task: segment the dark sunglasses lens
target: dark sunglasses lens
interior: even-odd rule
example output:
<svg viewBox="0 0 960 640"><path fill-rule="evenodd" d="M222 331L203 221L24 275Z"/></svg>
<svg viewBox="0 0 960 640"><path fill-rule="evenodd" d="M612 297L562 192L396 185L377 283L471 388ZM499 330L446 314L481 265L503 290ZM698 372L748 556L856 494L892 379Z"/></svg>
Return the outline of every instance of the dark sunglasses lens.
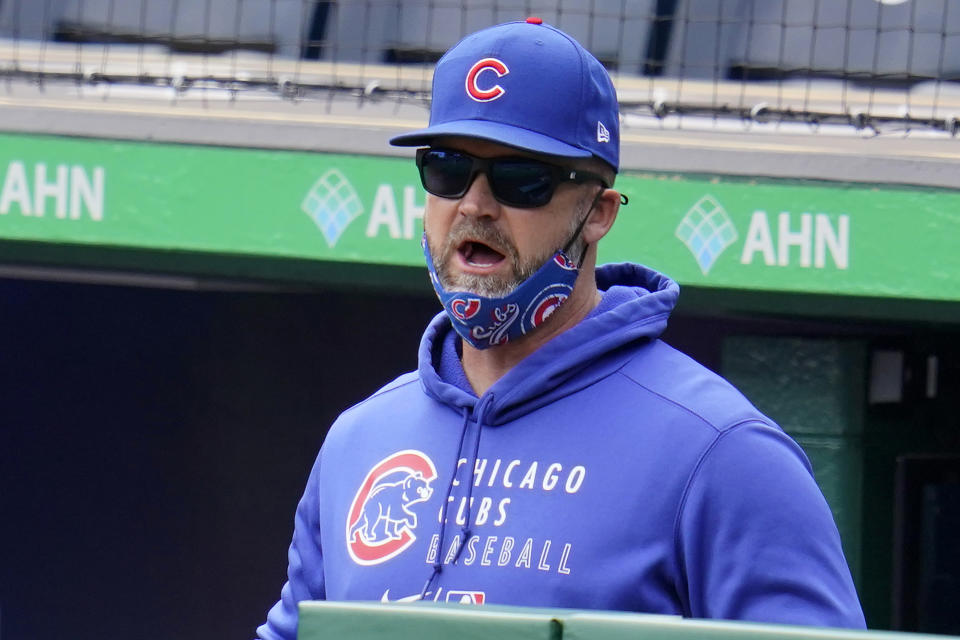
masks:
<svg viewBox="0 0 960 640"><path fill-rule="evenodd" d="M466 189L472 171L473 159L462 154L440 150L430 150L422 155L420 165L421 178L424 188L430 193L443 197L455 197L463 194Z"/></svg>
<svg viewBox="0 0 960 640"><path fill-rule="evenodd" d="M493 163L490 169L490 182L495 197L505 204L521 207L538 207L547 204L551 199L555 186L553 171L550 166L534 161L518 159L516 160L500 160Z"/></svg>

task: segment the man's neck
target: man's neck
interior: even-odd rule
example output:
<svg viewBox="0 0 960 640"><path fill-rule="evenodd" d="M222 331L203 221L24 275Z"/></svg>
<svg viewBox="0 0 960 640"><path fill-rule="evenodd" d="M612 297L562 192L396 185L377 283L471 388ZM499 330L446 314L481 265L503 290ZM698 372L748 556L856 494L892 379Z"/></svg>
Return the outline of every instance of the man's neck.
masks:
<svg viewBox="0 0 960 640"><path fill-rule="evenodd" d="M476 394L480 396L522 360L544 345L548 341L579 323L599 304L601 297L597 289L591 273L588 281L581 277L570 297L537 329L517 340L482 350L475 349L464 341L463 346L462 365L467 378Z"/></svg>

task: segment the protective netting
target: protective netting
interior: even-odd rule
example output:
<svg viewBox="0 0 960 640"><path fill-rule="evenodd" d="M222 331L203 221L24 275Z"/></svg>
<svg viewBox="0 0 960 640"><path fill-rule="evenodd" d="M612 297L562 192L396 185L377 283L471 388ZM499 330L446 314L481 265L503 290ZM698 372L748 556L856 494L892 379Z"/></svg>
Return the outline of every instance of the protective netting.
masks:
<svg viewBox="0 0 960 640"><path fill-rule="evenodd" d="M670 126L692 121L799 124L812 131L835 124L870 131L937 131L955 134L960 126L960 3L955 0L562 0L558 2L523 0L347 0L338 2L307 0L0 0L0 73L8 90L17 83L62 84L79 87L129 85L152 88L176 100L197 91L221 92L231 100L259 99L330 100L345 95L367 100L428 103L431 64L464 34L489 25L534 15L569 32L595 54L613 73L626 121Z"/></svg>

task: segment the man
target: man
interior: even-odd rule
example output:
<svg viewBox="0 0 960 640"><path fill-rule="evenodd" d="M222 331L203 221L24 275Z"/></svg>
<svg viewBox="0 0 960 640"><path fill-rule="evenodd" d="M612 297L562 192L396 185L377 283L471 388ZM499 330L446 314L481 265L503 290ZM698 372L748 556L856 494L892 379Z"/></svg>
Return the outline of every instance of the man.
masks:
<svg viewBox="0 0 960 640"><path fill-rule="evenodd" d="M421 341L418 371L404 375L340 416L326 438L297 511L287 584L259 634L266 639L294 637L300 600L424 600L603 609L828 626L863 627L863 618L831 515L800 448L725 381L657 340L678 297L678 286L665 276L631 263L595 268L597 244L611 229L624 198L611 188L619 163L618 107L613 86L601 64L569 36L533 18L484 30L462 40L441 59L435 70L430 127L393 138L392 144L418 146L417 163L426 192L424 253L433 284L445 310L430 323Z"/></svg>

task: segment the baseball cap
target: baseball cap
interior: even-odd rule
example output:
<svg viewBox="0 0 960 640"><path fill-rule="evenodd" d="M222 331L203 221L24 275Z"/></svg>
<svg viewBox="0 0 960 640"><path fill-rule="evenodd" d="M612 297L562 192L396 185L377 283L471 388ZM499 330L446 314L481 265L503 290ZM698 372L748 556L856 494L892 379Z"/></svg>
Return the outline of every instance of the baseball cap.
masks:
<svg viewBox="0 0 960 640"><path fill-rule="evenodd" d="M440 59L434 71L429 127L392 137L390 143L397 146L427 146L438 136L463 136L482 139L536 153L574 158L598 157L619 170L619 114L616 93L609 75L600 62L568 34L535 18L489 27L465 37Z"/></svg>

